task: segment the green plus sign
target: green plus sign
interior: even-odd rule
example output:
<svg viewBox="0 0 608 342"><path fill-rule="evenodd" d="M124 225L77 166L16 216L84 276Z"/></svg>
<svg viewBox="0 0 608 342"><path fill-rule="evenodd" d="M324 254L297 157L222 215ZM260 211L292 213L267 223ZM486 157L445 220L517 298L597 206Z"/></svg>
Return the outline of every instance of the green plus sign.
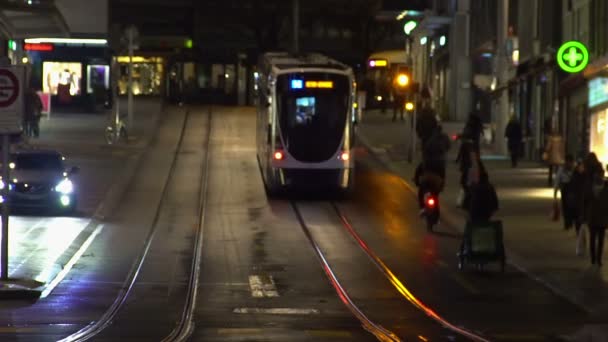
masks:
<svg viewBox="0 0 608 342"><path fill-rule="evenodd" d="M581 43L576 41L570 41L561 45L557 53L556 58L557 62L561 69L565 71L570 73L574 73L582 71L587 65L589 60L589 56L588 51L585 46Z"/></svg>
<svg viewBox="0 0 608 342"><path fill-rule="evenodd" d="M570 66L571 67L575 67L577 64L578 60L582 60L583 58L583 54L577 52L577 49L574 47L570 47L568 51L568 53L563 55L563 59L567 60Z"/></svg>

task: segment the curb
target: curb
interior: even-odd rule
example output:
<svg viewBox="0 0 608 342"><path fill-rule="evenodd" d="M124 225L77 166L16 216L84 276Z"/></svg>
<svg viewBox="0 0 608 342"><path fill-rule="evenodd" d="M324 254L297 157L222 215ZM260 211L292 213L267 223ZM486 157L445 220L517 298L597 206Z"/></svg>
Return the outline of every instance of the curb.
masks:
<svg viewBox="0 0 608 342"><path fill-rule="evenodd" d="M523 259L505 246L506 260L507 263L519 271L540 284L559 297L578 307L590 315L596 312L580 301L576 296L572 296L561 290L559 286L550 281L543 278L530 271L520 263ZM356 133L356 137L362 146L367 149L371 156L388 170L402 180L404 186L416 196L416 188L411 185L410 182L401 177L398 171L391 166L391 161L386 157L381 156L371 145L367 139L358 133ZM442 209L442 221L447 223L447 228L460 234L464 234L464 229L460 227L459 218L449 206L441 206L447 209Z"/></svg>

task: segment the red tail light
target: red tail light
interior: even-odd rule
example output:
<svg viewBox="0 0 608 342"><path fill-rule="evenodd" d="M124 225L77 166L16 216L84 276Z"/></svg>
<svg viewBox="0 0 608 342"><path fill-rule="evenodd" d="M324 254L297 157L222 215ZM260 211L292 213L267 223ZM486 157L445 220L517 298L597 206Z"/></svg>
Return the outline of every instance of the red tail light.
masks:
<svg viewBox="0 0 608 342"><path fill-rule="evenodd" d="M350 158L350 156L348 152L342 152L340 156L340 159L346 161L348 161Z"/></svg>
<svg viewBox="0 0 608 342"><path fill-rule="evenodd" d="M274 156L275 161L276 160L282 160L284 159L284 155L282 151L276 151L273 156Z"/></svg>
<svg viewBox="0 0 608 342"><path fill-rule="evenodd" d="M436 200L432 197L428 197L430 198L427 198L426 202L427 206L431 208L435 207L436 203Z"/></svg>

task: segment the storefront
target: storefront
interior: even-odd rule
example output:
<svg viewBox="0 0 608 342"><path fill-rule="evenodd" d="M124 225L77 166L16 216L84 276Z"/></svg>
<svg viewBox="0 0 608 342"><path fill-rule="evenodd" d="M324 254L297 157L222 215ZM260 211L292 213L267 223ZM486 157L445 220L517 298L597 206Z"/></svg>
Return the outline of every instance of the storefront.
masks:
<svg viewBox="0 0 608 342"><path fill-rule="evenodd" d="M59 43L37 41L33 43L25 40L23 47L24 52L31 67L30 85L34 88L50 95L53 108L59 110L70 108L80 110L94 110L108 101L110 85L109 56L105 43L95 41L91 44L86 44L87 40L66 40Z"/></svg>
<svg viewBox="0 0 608 342"><path fill-rule="evenodd" d="M608 77L597 77L592 79L588 83L588 103L590 115L589 150L595 153L602 164L604 165L608 164L608 131L606 126L608 121Z"/></svg>
<svg viewBox="0 0 608 342"><path fill-rule="evenodd" d="M163 57L154 57L134 56L132 60L133 65L132 86L132 91L134 95L150 95L154 96L161 95L162 89L165 65L165 61ZM120 66L120 77L118 81L120 95L127 95L128 75L129 56L119 56L117 60Z"/></svg>

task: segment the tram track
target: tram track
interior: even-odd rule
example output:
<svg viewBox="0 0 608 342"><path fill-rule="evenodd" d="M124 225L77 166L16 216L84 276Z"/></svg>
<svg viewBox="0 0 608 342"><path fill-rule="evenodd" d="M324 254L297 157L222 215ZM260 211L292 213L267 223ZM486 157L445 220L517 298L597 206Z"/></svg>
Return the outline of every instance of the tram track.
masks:
<svg viewBox="0 0 608 342"><path fill-rule="evenodd" d="M395 290L409 303L444 328L468 340L479 342L489 342L487 338L467 329L454 325L442 317L416 297L374 251L366 243L356 231L349 220L342 212L336 202L326 202L333 216L338 218L340 229L346 231L354 240L364 254L378 269L386 278ZM336 274L318 243L315 239L297 202L293 200L290 203L296 215L299 224L313 248L331 284L342 301L356 318L360 321L363 327L381 341L402 341L403 339L393 332L382 326L380 322L374 322L365 314L349 296Z"/></svg>
<svg viewBox="0 0 608 342"><path fill-rule="evenodd" d="M110 306L99 319L84 327L78 331L60 340L61 341L87 341L97 336L114 323L118 313L122 310L133 291L150 251L160 226L159 221L167 200L170 185L174 179L176 166L183 147L185 135L192 112L188 109L182 123L177 144L166 176L163 184L159 201L156 206L153 218L141 249L131 266L120 289L118 294ZM212 116L212 111L209 107L207 114L207 135L204 150L205 155L201 167L202 172L198 186L198 212L189 278L184 304L179 320L173 329L162 341L185 341L193 331L193 314L197 296L203 240L202 236L204 227L207 195L209 152Z"/></svg>

